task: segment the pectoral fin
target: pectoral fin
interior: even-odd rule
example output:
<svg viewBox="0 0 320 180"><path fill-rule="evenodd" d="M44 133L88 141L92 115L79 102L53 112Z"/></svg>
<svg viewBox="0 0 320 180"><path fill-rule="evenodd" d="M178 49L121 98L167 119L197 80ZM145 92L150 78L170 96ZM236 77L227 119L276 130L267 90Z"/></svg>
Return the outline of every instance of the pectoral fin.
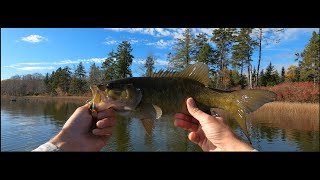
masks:
<svg viewBox="0 0 320 180"><path fill-rule="evenodd" d="M139 105L134 112L136 117L140 119L148 135L151 135L154 128L154 120L159 119L162 115L162 111L160 107L156 105L149 103L141 103L143 104L139 104Z"/></svg>
<svg viewBox="0 0 320 180"><path fill-rule="evenodd" d="M140 104L138 108L137 106L136 112L138 115L140 119L153 119L151 120L159 119L162 115L162 109L158 106L153 104L147 103L143 103L145 104Z"/></svg>

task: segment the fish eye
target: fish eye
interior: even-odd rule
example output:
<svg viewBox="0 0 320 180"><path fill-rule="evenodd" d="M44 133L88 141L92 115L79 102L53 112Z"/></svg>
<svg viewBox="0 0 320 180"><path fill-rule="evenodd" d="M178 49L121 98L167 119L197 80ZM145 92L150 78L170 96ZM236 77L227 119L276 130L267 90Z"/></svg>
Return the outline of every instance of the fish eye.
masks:
<svg viewBox="0 0 320 180"><path fill-rule="evenodd" d="M109 89L113 88L113 87L112 83L107 83L106 87Z"/></svg>

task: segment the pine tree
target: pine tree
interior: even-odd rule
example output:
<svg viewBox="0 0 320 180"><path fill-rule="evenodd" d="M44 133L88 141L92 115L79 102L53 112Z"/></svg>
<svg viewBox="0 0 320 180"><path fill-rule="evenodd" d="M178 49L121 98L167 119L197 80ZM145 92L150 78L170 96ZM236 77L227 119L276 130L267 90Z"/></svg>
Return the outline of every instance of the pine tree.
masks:
<svg viewBox="0 0 320 180"><path fill-rule="evenodd" d="M63 89L64 93L70 92L69 91L71 79L71 69L67 66L66 65L62 72L62 77L61 81L63 82Z"/></svg>
<svg viewBox="0 0 320 180"><path fill-rule="evenodd" d="M77 67L73 75L71 80L70 91L72 94L76 94L79 95L87 91L88 91L89 88L87 86L86 76L86 72L82 63L83 62L80 62Z"/></svg>
<svg viewBox="0 0 320 180"><path fill-rule="evenodd" d="M280 83L281 83L285 81L285 69L283 66L281 70L281 74Z"/></svg>
<svg viewBox="0 0 320 180"><path fill-rule="evenodd" d="M46 73L44 80L45 87L46 89L46 93L50 93L51 92L51 88L50 77L49 73Z"/></svg>
<svg viewBox="0 0 320 180"><path fill-rule="evenodd" d="M319 50L320 46L319 43L319 39L320 35L319 35L314 31L313 30L312 36L309 42L301 54L301 61L299 62L300 70L300 77L302 81L313 81L315 85L319 80L319 65L320 59Z"/></svg>
<svg viewBox="0 0 320 180"><path fill-rule="evenodd" d="M280 79L279 74L275 69L271 62L269 62L271 63L267 66L266 71L263 78L261 85L264 86L273 86L279 83Z"/></svg>
<svg viewBox="0 0 320 180"><path fill-rule="evenodd" d="M144 66L146 69L145 77L146 75L146 77L150 77L153 72L154 66L155 60L154 62L154 57L151 55L150 54L147 58L145 63Z"/></svg>
<svg viewBox="0 0 320 180"><path fill-rule="evenodd" d="M88 81L89 85L97 85L103 83L102 77L102 73L99 67L94 64L96 63L93 63L90 67L89 77Z"/></svg>
<svg viewBox="0 0 320 180"><path fill-rule="evenodd" d="M132 63L134 57L131 53L133 49L132 50L131 44L127 41L122 41L119 45L115 54L116 60L115 71L116 75L115 73L116 78L123 78L132 77L132 73L130 67Z"/></svg>
<svg viewBox="0 0 320 180"><path fill-rule="evenodd" d="M233 45L232 50L233 48L232 57L233 62L232 64L237 66L237 65L241 67L241 76L243 75L243 71L244 65L246 65L248 70L247 72L248 76L248 81L250 90L252 87L252 70L251 61L252 61L251 57L254 49L257 45L252 39L250 36L251 32L252 32L252 28L241 28L238 34L235 38L235 42L236 40L237 44Z"/></svg>
<svg viewBox="0 0 320 180"><path fill-rule="evenodd" d="M116 73L116 63L115 58L116 60L116 55L114 51L113 50L108 54L108 58L103 62L101 67L102 71L103 80L106 81L116 79L120 76L117 74Z"/></svg>
<svg viewBox="0 0 320 180"><path fill-rule="evenodd" d="M196 62L202 62L208 65L212 65L216 63L212 61L214 60L213 59L214 51L208 42L208 40L206 36L207 35L203 33L199 33L194 40L194 46L193 50L194 58Z"/></svg>
<svg viewBox="0 0 320 180"><path fill-rule="evenodd" d="M224 84L225 80L223 79L227 78L223 72L221 71L225 71L225 68L228 67L229 63L229 57L228 57L231 50L232 43L234 42L234 34L236 29L234 28L219 28L214 30L213 31L213 36L211 39L212 42L215 42L217 49L216 57L214 57L218 59L218 65L220 73L219 84Z"/></svg>
<svg viewBox="0 0 320 180"><path fill-rule="evenodd" d="M184 32L183 34L183 38L176 38L177 42L174 47L175 53L171 59L171 61L169 62L172 68L172 69L177 70L179 71L183 69L194 59L193 56L194 53L193 38L191 34L191 29L187 28Z"/></svg>

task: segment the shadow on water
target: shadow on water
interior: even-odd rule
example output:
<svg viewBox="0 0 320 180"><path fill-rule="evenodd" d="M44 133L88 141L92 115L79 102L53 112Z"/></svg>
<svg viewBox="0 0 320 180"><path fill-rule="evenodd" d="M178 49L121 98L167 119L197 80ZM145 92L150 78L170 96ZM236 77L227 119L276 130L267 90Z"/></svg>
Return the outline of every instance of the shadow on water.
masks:
<svg viewBox="0 0 320 180"><path fill-rule="evenodd" d="M52 101L32 103L33 102L13 102L1 100L1 151L29 151L37 147L51 138L60 130L65 122L81 103L76 103L61 101ZM119 116L112 136L108 143L101 151L118 151L122 152L133 151L202 151L199 147L188 140L187 136L189 132L174 126L172 117L164 117L154 122L154 127L150 133L147 133L139 119L131 118L127 118ZM304 119L302 124L291 119L291 121L283 112L280 118L269 117L268 113L275 114L276 110L270 110L270 112L260 112L261 114L248 115L248 125L254 147L261 151L319 151L319 123L315 120L309 121ZM216 110L220 115L226 119L230 127L245 140L246 138L237 124L227 112Z"/></svg>

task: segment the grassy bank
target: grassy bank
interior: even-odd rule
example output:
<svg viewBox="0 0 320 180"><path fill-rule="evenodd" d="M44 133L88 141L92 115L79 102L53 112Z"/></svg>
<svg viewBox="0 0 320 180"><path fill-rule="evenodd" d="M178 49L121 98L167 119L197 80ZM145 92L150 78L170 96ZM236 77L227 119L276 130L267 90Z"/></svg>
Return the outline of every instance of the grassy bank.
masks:
<svg viewBox="0 0 320 180"><path fill-rule="evenodd" d="M50 101L58 101L71 102L82 103L86 103L86 101L91 99L91 97L89 95L88 97L84 96L47 96L6 96L2 95L1 98L1 100L15 101L34 102L43 101L43 102Z"/></svg>
<svg viewBox="0 0 320 180"><path fill-rule="evenodd" d="M271 102L273 103L268 103L264 105L260 108L254 112L247 115L247 119L251 121L254 124L266 124L264 125L288 129L293 129L311 131L319 131L319 103L303 103L281 102ZM218 114L226 119L230 119L232 118L230 114L222 110L215 109Z"/></svg>
<svg viewBox="0 0 320 180"><path fill-rule="evenodd" d="M314 130L319 131L319 104L313 103L301 103L279 102L274 102L266 104L255 112L248 115L248 118L252 118L253 122L265 123L279 127L294 129L305 130Z"/></svg>

